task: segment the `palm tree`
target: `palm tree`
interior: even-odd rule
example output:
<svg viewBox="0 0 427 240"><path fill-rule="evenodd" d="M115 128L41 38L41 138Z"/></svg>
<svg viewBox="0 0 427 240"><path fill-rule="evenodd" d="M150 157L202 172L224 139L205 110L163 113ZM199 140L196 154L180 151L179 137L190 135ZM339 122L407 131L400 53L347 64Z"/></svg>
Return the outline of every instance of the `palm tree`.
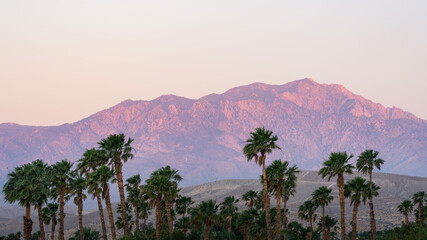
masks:
<svg viewBox="0 0 427 240"><path fill-rule="evenodd" d="M368 150L366 150L359 155L356 165L357 170L365 174L369 174L369 180L370 190L372 194L372 173L375 166L379 171L381 169L381 165L384 164L384 160L378 158L379 151ZM371 197L369 198L370 214L370 225L371 227L370 232L371 236L371 240L376 240L376 226L374 210L373 202L373 198Z"/></svg>
<svg viewBox="0 0 427 240"><path fill-rule="evenodd" d="M323 218L325 218L325 226L326 238L324 238L322 237L323 240L330 240L333 235L336 235L336 231L338 230L338 226L336 226L338 220L334 218L327 215ZM323 224L324 223L320 222L318 228L322 229Z"/></svg>
<svg viewBox="0 0 427 240"><path fill-rule="evenodd" d="M422 208L424 203L427 199L427 194L423 191L421 191L414 194L412 200L414 205L418 204L418 213L417 222L421 223L422 221L423 216L422 215Z"/></svg>
<svg viewBox="0 0 427 240"><path fill-rule="evenodd" d="M242 195L242 200L245 201L245 205L249 207L251 209L253 209L256 200L259 193L253 190L249 190L249 191Z"/></svg>
<svg viewBox="0 0 427 240"><path fill-rule="evenodd" d="M128 193L128 201L132 204L135 214L135 232L139 232L140 231L139 226L139 205L140 201L139 197L140 195L140 191L139 187L141 183L141 179L139 174L138 174L131 177L126 180L127 184L125 185L127 193Z"/></svg>
<svg viewBox="0 0 427 240"><path fill-rule="evenodd" d="M121 134L113 134L109 135L106 139L103 139L98 143L101 150L105 151L106 155L108 156L109 162L112 166L116 173L118 188L119 189L120 201L122 209L122 218L124 222L124 235L129 236L130 234L128 228L126 216L125 203L125 199L123 179L122 170L123 163L128 162L126 161L133 158L131 143L134 141L130 137L126 142L125 136L122 132Z"/></svg>
<svg viewBox="0 0 427 240"><path fill-rule="evenodd" d="M145 201L140 201L139 205L138 205L140 217L141 218L143 219L143 233L147 232L146 231L146 221L149 215L151 214L150 209L149 203Z"/></svg>
<svg viewBox="0 0 427 240"><path fill-rule="evenodd" d="M357 238L357 219L358 209L362 201L365 204L368 197L369 197L370 193L369 183L366 183L366 180L361 177L355 177L355 178L347 182L344 186L344 196L351 199L351 201L350 205L354 205L353 209L352 230L352 235L351 239L354 240ZM377 191L375 184L373 184L373 191Z"/></svg>
<svg viewBox="0 0 427 240"><path fill-rule="evenodd" d="M212 223L216 221L218 216L217 214L219 206L216 202L212 200L207 200L209 201L203 201L196 207L191 211L192 217L191 222L197 226L201 226L203 223L204 227L203 232L204 240L209 240L210 229L212 224Z"/></svg>
<svg viewBox="0 0 427 240"><path fill-rule="evenodd" d="M177 198L178 194L178 193L181 189L178 188L178 184L182 179L182 177L178 174L178 170L173 169L169 166L165 166L167 167L162 167L154 172L152 173L155 175L160 175L165 176L170 183L168 189L163 194L163 199L165 202L165 206L167 215L167 219L169 228L169 233L172 234L173 230L173 224L171 214L171 203Z"/></svg>
<svg viewBox="0 0 427 240"><path fill-rule="evenodd" d="M239 216L237 220L237 225L239 230L242 234L243 236L243 240L248 240L250 239L249 228L255 223L255 219L258 214L258 212L256 209L252 208L249 209L244 211L239 215Z"/></svg>
<svg viewBox="0 0 427 240"><path fill-rule="evenodd" d="M310 230L308 234L308 240L311 240L313 235L313 223L316 219L317 215L315 213L317 209L317 207L315 203L311 200L307 200L309 201L305 201L302 205L299 206L298 211L298 217L302 220L309 222L310 226Z"/></svg>
<svg viewBox="0 0 427 240"><path fill-rule="evenodd" d="M263 126L262 128L256 128L255 131L250 133L251 137L246 140L246 144L243 149L243 152L249 162L254 159L256 164L262 166L263 179L264 183L263 201L266 212L267 240L272 240L271 233L270 207L270 202L267 190L268 189L266 173L266 156L271 153L275 149L279 149L281 148L275 144L278 139L276 135L272 136L272 131L266 130Z"/></svg>
<svg viewBox="0 0 427 240"><path fill-rule="evenodd" d="M109 185L109 181L114 177L115 173L114 171L110 169L106 166L101 166L95 171L89 174L88 185L88 192L95 195L101 195L105 201L109 218L109 223L112 236L112 240L116 240L115 225L114 227L113 213L110 198Z"/></svg>
<svg viewBox="0 0 427 240"><path fill-rule="evenodd" d="M232 230L232 220L233 214L234 216L238 209L235 205L239 200L240 199L235 199L235 197L233 196L229 196L224 199L224 200L220 205L220 212L221 216L225 216L226 222L227 220L227 230L230 234Z"/></svg>
<svg viewBox="0 0 427 240"><path fill-rule="evenodd" d="M54 190L59 197L60 218L59 233L58 240L64 240L64 213L65 199L66 195L70 193L70 188L69 188L71 180L75 174L75 172L71 171L73 164L67 160L63 160L58 162L51 166L51 172L52 182L54 186Z"/></svg>
<svg viewBox="0 0 427 240"><path fill-rule="evenodd" d="M42 209L42 218L43 222L47 225L51 223L51 236L50 234L51 240L54 240L56 224L57 224L57 218L59 205L56 203L48 203L46 207Z"/></svg>
<svg viewBox="0 0 427 240"><path fill-rule="evenodd" d="M185 216L189 211L190 206L195 203L192 201L191 197L181 196L177 198L175 202L175 206L176 212L182 216L184 218Z"/></svg>
<svg viewBox="0 0 427 240"><path fill-rule="evenodd" d="M46 240L44 227L42 217L42 207L46 202L48 198L50 192L49 191L49 183L50 185L48 178L49 173L48 172L48 167L46 163L45 163L41 160L37 160L33 162L32 163L32 164L35 169L36 178L34 179L34 183L37 184L38 194L39 199L38 200L36 205L35 206L38 212L39 225L40 231L40 236L41 240Z"/></svg>
<svg viewBox="0 0 427 240"><path fill-rule="evenodd" d="M141 198L144 200L149 200L149 205L156 208L155 213L156 218L155 223L156 229L156 240L161 240L161 231L160 233L161 221L162 205L161 203L164 196L170 189L172 184L167 177L163 175L157 174L154 171L146 181L146 184L142 186L141 193Z"/></svg>
<svg viewBox="0 0 427 240"><path fill-rule="evenodd" d="M287 234L286 234L288 222L287 224L287 214L288 212L287 207L287 203L288 199L296 193L296 185L297 179L296 174L300 172L297 167L297 166L293 165L295 166L289 168L286 172L286 179L283 187L282 194L284 206L283 228L283 229L285 233L284 236L284 240L287 240Z"/></svg>
<svg viewBox="0 0 427 240"><path fill-rule="evenodd" d="M333 177L337 176L337 185L339 189L339 193L341 214L341 234L342 240L346 240L345 217L345 211L344 188L344 173L352 174L352 169L354 168L351 164L347 164L349 160L353 157L352 153L349 157L346 152L332 152L329 157L330 158L323 163L324 167L319 170L319 174L323 178L328 177L328 182Z"/></svg>
<svg viewBox="0 0 427 240"><path fill-rule="evenodd" d="M402 203L398 205L398 211L404 215L405 217L405 224L408 225L409 225L409 221L408 216L409 213L412 213L414 205L413 204L410 200L405 200L401 202Z"/></svg>
<svg viewBox="0 0 427 240"><path fill-rule="evenodd" d="M327 186L322 186L315 190L312 194L312 200L317 206L321 206L322 208L322 223L321 221L322 227L322 239L326 239L327 237L326 230L325 211L325 206L326 206L333 200L333 196L330 195L332 191L333 190L326 187Z"/></svg>
<svg viewBox="0 0 427 240"><path fill-rule="evenodd" d="M31 239L32 225L31 214L31 205L37 205L40 198L40 194L39 187L37 183L37 174L36 169L33 164L29 163L19 167L16 167L14 171L8 174L8 179L3 188L4 197L5 201L11 203L18 202L20 206L25 206L26 210L26 214L23 218L24 222L24 239L27 240Z"/></svg>
<svg viewBox="0 0 427 240"><path fill-rule="evenodd" d="M84 235L83 234L83 217L82 219L83 213L82 215L83 209L83 202L87 197L83 192L86 188L87 187L87 183L85 179L81 177L77 177L70 182L70 186L71 194L76 196L74 198L74 203L77 205L78 209L79 229L80 236L80 240L83 240Z"/></svg>
<svg viewBox="0 0 427 240"><path fill-rule="evenodd" d="M274 192L276 197L276 212L275 231L276 239L280 239L281 223L281 205L282 191L284 187L285 183L285 176L289 163L285 161L283 164L280 160L276 160L266 168L267 181L270 188L270 192Z"/></svg>
<svg viewBox="0 0 427 240"><path fill-rule="evenodd" d="M108 160L106 155L104 151L93 148L91 149L87 149L83 155L83 158L80 159L78 164L76 170L79 171L80 175L85 175L87 181L88 180L88 176L91 172L95 171L98 167L106 164ZM96 197L98 205L101 224L102 230L103 239L107 239L107 233L105 224L103 207L102 205L101 194L95 194L97 195L92 195L94 199ZM93 191L96 192L98 191Z"/></svg>

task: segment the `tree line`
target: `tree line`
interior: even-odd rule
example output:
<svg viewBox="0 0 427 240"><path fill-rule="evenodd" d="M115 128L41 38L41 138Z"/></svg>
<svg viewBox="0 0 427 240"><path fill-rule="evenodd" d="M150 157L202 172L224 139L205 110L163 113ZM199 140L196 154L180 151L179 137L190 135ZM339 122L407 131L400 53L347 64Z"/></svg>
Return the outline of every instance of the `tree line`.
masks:
<svg viewBox="0 0 427 240"><path fill-rule="evenodd" d="M6 201L12 203L17 202L27 210L23 218L24 226L24 239L46 239L44 224L51 224L50 236L51 240L55 238L56 225L59 221L58 240L64 240L64 204L72 198L78 209L79 229L72 239L108 239L117 240L116 229L122 229L125 240L138 239L241 239L245 240L256 239L309 239L336 239L340 228L341 239L346 239L345 217L345 199L349 197L353 210L351 240L357 239L357 216L360 205L368 202L370 211L370 224L369 239L377 239L373 198L377 196L380 188L372 180L372 173L375 168L380 169L385 160L378 158L379 152L369 149L359 155L354 166L348 162L355 156L343 152L332 152L319 171L319 175L329 181L335 178L338 189L341 215L339 229L337 220L325 214L325 209L333 199L332 189L325 186L320 187L311 194L311 198L300 205L297 210L297 217L309 224L307 228L297 222L288 222L288 213L287 202L296 192L298 167L289 165L287 161L276 160L266 167L266 158L275 150L281 150L277 143L278 137L265 128L256 128L250 135L243 149L243 155L263 168L260 180L264 188L259 192L250 190L240 197L248 209L239 212L236 204L241 200L232 195L218 203L214 200L202 201L196 205L190 197L180 195L179 183L182 179L177 170L168 166L162 167L151 173L143 184L140 174L133 176L123 181L123 164L133 158L132 139L126 138L124 134L113 134L98 142L97 148L87 149L75 167L70 161L65 160L49 165L40 160L17 167L9 175L3 190ZM427 199L425 192L414 193L413 201L406 200L397 207L405 217L404 224L410 225L408 216L416 203L417 224L425 224L427 214L425 203ZM97 200L102 233L83 227L83 202L87 198L85 191ZM119 215L115 222L110 197L110 186L111 182L117 182L120 198L120 202L116 210ZM37 210L40 231L35 238L32 232L31 207ZM353 173L353 169L368 175L369 179L355 177L345 183L344 176ZM108 231L103 209L103 201L107 209L109 227ZM319 207L322 214L316 230L314 227ZM154 225L146 222L153 210L155 219ZM275 198L276 207L270 208L270 197Z"/></svg>

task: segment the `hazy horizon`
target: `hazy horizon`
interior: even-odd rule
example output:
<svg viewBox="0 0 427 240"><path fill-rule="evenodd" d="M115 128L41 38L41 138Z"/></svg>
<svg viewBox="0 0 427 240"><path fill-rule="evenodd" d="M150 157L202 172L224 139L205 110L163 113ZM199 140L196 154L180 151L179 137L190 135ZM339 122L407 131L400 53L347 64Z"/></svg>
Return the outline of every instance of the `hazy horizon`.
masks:
<svg viewBox="0 0 427 240"><path fill-rule="evenodd" d="M137 100L151 100L167 93L194 99L213 93L222 93L231 88L258 82L270 84L281 84L308 77L319 83L340 84L350 91L387 107L395 106L427 120L426 96L427 81L425 64L427 60L427 26L427 1L359 1L355 2L327 1L297 1L293 2L273 1L218 1L212 2L188 1L167 1L157 2L135 1L118 2L108 1L18 1L0 1L0 82L0 123L11 122L19 124L44 126L75 122L128 99Z"/></svg>

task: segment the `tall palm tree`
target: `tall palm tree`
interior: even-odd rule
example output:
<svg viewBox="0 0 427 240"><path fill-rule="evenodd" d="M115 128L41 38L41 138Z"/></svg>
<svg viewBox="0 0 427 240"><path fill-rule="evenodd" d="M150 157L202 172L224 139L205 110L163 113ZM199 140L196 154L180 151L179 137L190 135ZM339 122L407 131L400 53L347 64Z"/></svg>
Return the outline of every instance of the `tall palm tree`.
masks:
<svg viewBox="0 0 427 240"><path fill-rule="evenodd" d="M366 181L366 180L361 177L357 177L347 182L344 186L344 196L351 199L350 205L353 205L353 209L352 230L352 235L351 239L354 240L357 238L357 216L359 207L362 202L365 204L370 195L370 185ZM379 188L373 182L372 187L373 192L377 192Z"/></svg>
<svg viewBox="0 0 427 240"><path fill-rule="evenodd" d="M280 239L281 223L281 205L282 191L284 187L285 183L285 176L289 163L286 161L282 163L281 160L276 160L266 168L267 181L270 188L269 190L275 194L276 198L276 214L275 229L275 233L276 239Z"/></svg>
<svg viewBox="0 0 427 240"><path fill-rule="evenodd" d="M270 207L270 202L267 189L268 189L266 173L266 159L267 155L271 153L275 149L280 149L280 147L276 145L278 138L276 135L272 136L272 131L266 130L263 126L262 128L256 128L255 131L250 133L251 137L246 140L246 144L243 149L243 153L246 157L248 161L255 160L255 163L262 166L263 179L264 183L263 201L266 212L267 240L272 240L271 233Z"/></svg>
<svg viewBox="0 0 427 240"><path fill-rule="evenodd" d="M169 166L165 166L167 167L162 167L154 172L152 173L155 175L160 175L165 176L170 183L168 189L164 192L163 193L163 199L165 202L165 208L167 216L168 225L170 235L173 231L173 225L171 213L171 206L172 202L174 202L177 197L179 192L181 189L178 188L178 184L182 179L182 177L178 174L178 170L174 169L173 169Z"/></svg>
<svg viewBox="0 0 427 240"><path fill-rule="evenodd" d="M109 224L113 240L116 240L116 236L112 209L110 197L109 186L109 181L114 178L115 172L106 166L101 166L93 172L89 174L88 185L88 192L94 195L101 195L105 201L107 209L109 220Z"/></svg>
<svg viewBox="0 0 427 240"><path fill-rule="evenodd" d="M56 203L48 203L45 208L42 209L42 219L43 221L46 225L51 224L51 232L50 234L51 240L54 240L56 224L57 224L58 211L59 205Z"/></svg>
<svg viewBox="0 0 427 240"><path fill-rule="evenodd" d="M130 234L128 229L126 212L125 205L125 199L123 179L122 170L123 163L128 162L126 161L133 158L131 143L135 140L130 138L126 142L125 136L122 132L121 134L112 134L98 142L100 149L104 151L108 157L110 166L111 165L116 173L117 182L119 191L122 215L123 223L124 221L124 235L129 236Z"/></svg>
<svg viewBox="0 0 427 240"><path fill-rule="evenodd" d="M71 194L75 196L73 200L76 205L77 205L78 209L79 228L80 240L83 240L84 237L83 232L83 213L82 215L83 209L83 202L87 197L84 193L83 191L87 188L87 183L85 179L79 176L71 180L70 185Z"/></svg>
<svg viewBox="0 0 427 240"><path fill-rule="evenodd" d="M176 212L182 216L184 218L185 216L189 211L190 206L195 203L192 201L191 197L183 196L181 196L177 198L175 202L175 206Z"/></svg>
<svg viewBox="0 0 427 240"><path fill-rule="evenodd" d="M374 169L374 167L378 169L379 170L381 169L381 165L384 164L384 160L379 158L378 157L379 152L371 149L367 149L369 150L366 150L360 154L357 160L356 167L358 171L369 175L369 180L370 190L372 194L372 173ZM376 240L376 226L374 210L373 202L373 198L372 195L369 199L370 213L370 225L371 229L370 230L371 240Z"/></svg>
<svg viewBox="0 0 427 240"><path fill-rule="evenodd" d="M285 180L282 192L283 201L284 205L283 228L284 232L285 232L284 236L284 240L287 240L287 234L286 234L288 222L287 224L287 214L288 212L287 207L287 203L288 199L296 193L296 185L297 179L296 174L300 172L297 167L297 166L293 165L295 166L288 168L285 175L286 175L286 180Z"/></svg>
<svg viewBox="0 0 427 240"><path fill-rule="evenodd" d="M40 197L39 187L37 183L37 173L34 165L29 163L19 167L16 167L14 171L8 174L7 181L3 187L4 198L6 202L12 203L17 202L22 206L25 206L26 210L26 214L23 218L24 222L24 239L27 240L31 239L32 225L33 221L31 219L31 206L38 204Z"/></svg>
<svg viewBox="0 0 427 240"><path fill-rule="evenodd" d="M139 214L140 206L139 208L140 198L139 200L140 192L141 176L138 174L127 179L126 182L127 182L125 186L128 194L128 200L132 205L134 210L135 220L135 232L139 232L140 231L139 226Z"/></svg>
<svg viewBox="0 0 427 240"><path fill-rule="evenodd" d="M327 237L326 229L325 210L325 206L326 206L333 200L333 196L331 195L332 189L330 189L325 186L321 186L312 193L312 200L317 206L321 206L322 208L322 223L321 221L322 229L322 239L326 239Z"/></svg>
<svg viewBox="0 0 427 240"><path fill-rule="evenodd" d="M421 191L414 194L412 200L414 205L418 204L418 213L417 222L421 223L422 221L423 216L422 215L422 208L424 203L427 199L427 194L423 191Z"/></svg>
<svg viewBox="0 0 427 240"><path fill-rule="evenodd" d="M165 195L170 189L172 184L167 177L163 175L157 174L154 171L146 181L146 184L143 185L141 189L141 196L142 200L149 200L149 205L156 208L155 213L156 218L155 222L156 240L161 240L161 234L160 230L161 224L162 205L161 203Z"/></svg>
<svg viewBox="0 0 427 240"><path fill-rule="evenodd" d="M225 218L227 222L227 230L230 234L232 230L232 219L238 209L235 205L238 201L239 203L239 199L235 199L235 197L233 196L227 196L229 197L225 197L224 201L221 203L220 204L220 214L221 216L225 216Z"/></svg>
<svg viewBox="0 0 427 240"><path fill-rule="evenodd" d="M192 217L191 222L197 226L199 226L204 225L203 234L204 240L209 240L210 231L212 224L212 223L216 221L218 217L218 211L219 205L215 203L217 202L212 200L207 200L209 201L203 201L193 209L191 213Z"/></svg>
<svg viewBox="0 0 427 240"><path fill-rule="evenodd" d="M249 191L242 195L242 200L245 201L245 205L249 207L251 209L253 209L258 195L258 192L257 192L253 190L249 190Z"/></svg>
<svg viewBox="0 0 427 240"><path fill-rule="evenodd" d="M309 222L310 228L310 230L308 234L308 240L311 240L313 235L313 223L316 219L317 215L315 213L317 209L317 207L315 203L311 200L307 200L309 201L305 201L302 205L299 206L298 211L298 216L299 218L308 222Z"/></svg>
<svg viewBox="0 0 427 240"><path fill-rule="evenodd" d="M414 205L413 204L410 200L403 200L398 206L398 211L404 215L405 217L405 224L408 225L409 225L409 221L408 214L411 213L412 213Z"/></svg>
<svg viewBox="0 0 427 240"><path fill-rule="evenodd" d="M60 219L58 238L60 240L64 240L64 214L65 198L70 192L70 183L71 179L75 176L75 172L71 171L73 164L67 160L63 160L58 162L51 166L51 173L52 181L54 188L54 190L59 197Z"/></svg>
<svg viewBox="0 0 427 240"><path fill-rule="evenodd" d="M346 152L332 152L329 157L330 158L323 163L323 168L319 169L319 174L323 178L328 177L328 182L333 177L337 176L337 185L339 189L339 195L341 215L341 234L342 240L346 240L345 217L345 211L344 188L344 173L351 174L354 167L347 162L353 157L352 153L349 157Z"/></svg>
<svg viewBox="0 0 427 240"><path fill-rule="evenodd" d="M84 152L83 156L79 161L77 165L76 169L80 174L85 176L86 180L88 180L88 176L91 172L95 171L98 167L106 164L108 160L107 156L106 156L104 151L93 148L92 149L88 149ZM91 195L97 199L98 206L98 210L100 217L102 231L103 239L107 239L107 233L105 224L103 207L102 205L101 194ZM98 191L94 191L95 193Z"/></svg>

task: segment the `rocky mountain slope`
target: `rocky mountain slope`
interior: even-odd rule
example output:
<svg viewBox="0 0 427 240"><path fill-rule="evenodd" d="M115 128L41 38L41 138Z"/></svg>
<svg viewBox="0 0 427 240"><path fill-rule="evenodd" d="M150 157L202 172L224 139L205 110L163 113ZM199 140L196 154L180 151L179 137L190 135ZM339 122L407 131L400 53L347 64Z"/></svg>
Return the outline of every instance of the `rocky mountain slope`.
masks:
<svg viewBox="0 0 427 240"><path fill-rule="evenodd" d="M281 85L270 85L259 83L234 88L222 94L212 94L195 100L171 95L165 95L151 101L134 101L128 100L75 123L48 127L24 126L8 123L0 125L0 175L4 178L5 174L16 166L37 159L42 159L51 163L65 158L77 162L86 148L94 147L100 139L112 133L124 132L127 136L134 138L135 158L126 164L124 168L126 177L139 172L144 178L151 172L161 166L168 164L179 170L184 179L184 185L196 184L214 180L230 178L257 178L260 169L253 163L248 163L241 153L244 142L255 127L264 126L279 136L278 145L283 149L274 153L268 160L280 158L298 165L300 169L318 169L331 151L346 151L356 155L368 148L379 150L381 158L387 160L382 171L410 175L427 176L427 121L420 119L409 113L397 108L387 108L350 92L340 85L319 84L310 79L304 79Z"/></svg>

